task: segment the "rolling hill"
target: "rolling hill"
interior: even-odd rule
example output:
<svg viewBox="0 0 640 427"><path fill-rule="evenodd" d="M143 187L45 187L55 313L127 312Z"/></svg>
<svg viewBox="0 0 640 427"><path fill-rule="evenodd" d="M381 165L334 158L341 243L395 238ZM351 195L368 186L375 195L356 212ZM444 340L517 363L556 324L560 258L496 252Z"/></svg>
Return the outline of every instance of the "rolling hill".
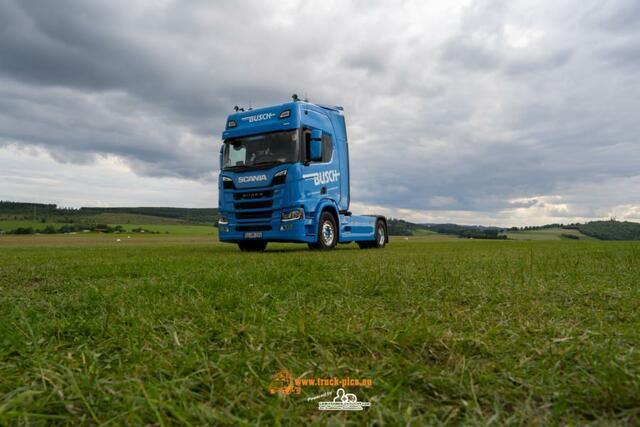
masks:
<svg viewBox="0 0 640 427"><path fill-rule="evenodd" d="M47 204L0 201L0 229L7 230L11 229L11 224L26 224L35 229L43 228L47 225L54 224L58 227L62 224L94 225L99 224L120 225L137 224L162 226L163 225L217 225L218 209L212 208L140 207L92 207L70 208L59 207L54 204ZM398 236L416 236L439 235L463 238L481 239L518 240L640 240L640 224L626 221L622 222L613 220L588 222L584 224L552 224L541 226L514 228L488 227L479 225L439 224L419 224L396 218L388 218L389 235Z"/></svg>

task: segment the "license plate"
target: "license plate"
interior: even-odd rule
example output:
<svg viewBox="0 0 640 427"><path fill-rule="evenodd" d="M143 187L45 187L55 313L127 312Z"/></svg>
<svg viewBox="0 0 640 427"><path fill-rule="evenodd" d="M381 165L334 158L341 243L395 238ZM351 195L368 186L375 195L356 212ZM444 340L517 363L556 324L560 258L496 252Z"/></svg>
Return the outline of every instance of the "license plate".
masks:
<svg viewBox="0 0 640 427"><path fill-rule="evenodd" d="M245 238L250 239L262 238L262 232L246 232L244 235Z"/></svg>

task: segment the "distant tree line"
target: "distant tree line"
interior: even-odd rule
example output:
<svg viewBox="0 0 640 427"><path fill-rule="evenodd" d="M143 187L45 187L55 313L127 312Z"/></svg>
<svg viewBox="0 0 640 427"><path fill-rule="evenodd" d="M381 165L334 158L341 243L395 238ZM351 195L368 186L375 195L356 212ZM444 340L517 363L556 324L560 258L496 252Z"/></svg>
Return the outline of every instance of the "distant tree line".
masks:
<svg viewBox="0 0 640 427"><path fill-rule="evenodd" d="M510 231L523 231L542 230L546 229L567 228L561 223L555 223L553 224L549 224L537 226L529 226L515 227L511 227L506 230Z"/></svg>
<svg viewBox="0 0 640 427"><path fill-rule="evenodd" d="M54 204L26 203L20 202L0 201L0 219L12 219L16 220L20 219L46 221L46 218L53 217L58 218L62 216L75 215L78 209L66 208L60 208Z"/></svg>
<svg viewBox="0 0 640 427"><path fill-rule="evenodd" d="M49 204L27 203L18 202L0 201L0 213L9 215L14 214L27 214L32 213L34 209L37 209L38 213L52 213L57 211L57 205L53 204Z"/></svg>
<svg viewBox="0 0 640 427"><path fill-rule="evenodd" d="M80 215L97 215L103 213L115 213L143 215L174 219L192 223L213 223L217 222L218 214L218 209L212 208L185 208L163 207L144 207L122 208L106 208L84 207L79 209Z"/></svg>
<svg viewBox="0 0 640 427"><path fill-rule="evenodd" d="M640 223L624 221L616 221L614 218L606 221L594 221L586 223L576 223L564 224L560 223L537 226L514 227L507 229L510 231L523 231L549 229L556 228L554 229L576 230L585 235L601 240L640 240ZM579 235L564 233L560 236L570 239L579 240Z"/></svg>
<svg viewBox="0 0 640 427"><path fill-rule="evenodd" d="M629 222L625 221L624 222L613 220L607 221L596 221L583 224L572 224L569 226L565 226L565 228L575 229L588 236L603 240L640 240L640 223Z"/></svg>
<svg viewBox="0 0 640 427"><path fill-rule="evenodd" d="M25 203L21 202L0 201L0 219L30 220L70 223L81 221L93 216L105 213L126 214L133 214L167 218L192 223L216 224L218 216L218 209L212 208L186 208L164 207L120 207L112 208L92 207L70 208L61 208L54 204Z"/></svg>
<svg viewBox="0 0 640 427"><path fill-rule="evenodd" d="M495 227L471 226L452 224L416 224L401 219L389 218L387 222L389 234L397 236L409 236L414 235L417 230L425 230L443 234L455 235L462 238L485 239L507 239L506 235L500 234L502 229Z"/></svg>
<svg viewBox="0 0 640 427"><path fill-rule="evenodd" d="M455 235L462 238L485 239L498 239L502 240L507 238L507 236L501 233L502 229L495 227L471 226L452 224L429 224L426 229L443 234Z"/></svg>
<svg viewBox="0 0 640 427"><path fill-rule="evenodd" d="M425 228L419 225L411 223L400 219L388 218L387 220L388 234L396 236L412 236L415 230L419 228Z"/></svg>

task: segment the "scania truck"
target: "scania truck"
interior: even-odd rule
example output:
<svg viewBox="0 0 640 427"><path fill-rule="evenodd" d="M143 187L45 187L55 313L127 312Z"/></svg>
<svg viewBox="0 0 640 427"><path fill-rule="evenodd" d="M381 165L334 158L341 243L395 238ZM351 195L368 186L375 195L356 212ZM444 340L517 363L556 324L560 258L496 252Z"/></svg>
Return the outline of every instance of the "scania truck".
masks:
<svg viewBox="0 0 640 427"><path fill-rule="evenodd" d="M235 107L236 112L228 116L222 136L223 143L220 151L219 198L219 241L236 243L242 251L263 251L269 242L290 242L307 243L310 249L331 250L338 244L356 242L360 248L383 248L388 241L387 219L380 215L354 215L349 211L350 197L349 154L343 107L317 104L301 100L294 94L292 102L264 108L245 110Z"/></svg>

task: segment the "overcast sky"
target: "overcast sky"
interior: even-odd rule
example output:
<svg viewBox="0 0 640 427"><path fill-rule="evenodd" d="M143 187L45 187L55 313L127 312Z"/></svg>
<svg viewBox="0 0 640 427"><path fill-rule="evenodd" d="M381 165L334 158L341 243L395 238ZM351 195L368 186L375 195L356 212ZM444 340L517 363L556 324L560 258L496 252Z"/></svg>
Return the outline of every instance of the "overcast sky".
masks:
<svg viewBox="0 0 640 427"><path fill-rule="evenodd" d="M618 1L353 1L138 1L0 0L0 200L50 202L65 206L159 206L216 207L217 199L218 150L225 117L235 105L260 107L288 101L292 93L309 96L310 101L343 105L347 119L352 171L352 211L376 212L420 222L514 225L580 221L612 217L640 222L640 1Z"/></svg>

